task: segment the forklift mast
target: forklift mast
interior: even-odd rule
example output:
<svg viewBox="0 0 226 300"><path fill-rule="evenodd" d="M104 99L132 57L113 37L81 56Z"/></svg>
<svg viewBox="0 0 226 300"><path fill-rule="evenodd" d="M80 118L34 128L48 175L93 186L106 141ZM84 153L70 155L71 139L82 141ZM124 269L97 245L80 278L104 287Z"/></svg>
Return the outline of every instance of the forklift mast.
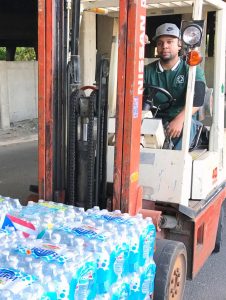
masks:
<svg viewBox="0 0 226 300"><path fill-rule="evenodd" d="M38 111L39 119L38 171L38 184L39 198L61 202L65 202L65 195L69 178L65 175L66 147L67 138L65 138L67 111L66 97L68 92L65 88L67 63L66 48L67 43L65 39L68 35L67 22L68 15L66 11L69 1L62 4L53 0L39 0L38 12L39 16L38 32L39 36L39 85L38 89L39 97ZM119 2L119 37L120 41L119 52L120 64L118 70L118 76L116 146L115 168L113 194L113 208L134 214L141 208L142 200L142 189L139 185L140 135L143 83L144 55L144 43L146 16L146 0L140 0L136 1L123 0ZM77 48L77 40L72 43L73 48ZM79 1L73 1L72 5L80 5ZM74 17L72 23L78 24ZM76 66L77 61L71 65Z"/></svg>
<svg viewBox="0 0 226 300"><path fill-rule="evenodd" d="M145 1L141 0L137 1L130 1L125 0L120 1L119 18L119 59L120 63L118 69L118 85L116 123L116 136L114 176L113 205L113 209L117 209L134 214L141 208L142 202L142 188L138 185L139 177L140 147L140 131L142 103L143 85L144 55L144 48L145 44L144 40L145 34L146 14Z"/></svg>

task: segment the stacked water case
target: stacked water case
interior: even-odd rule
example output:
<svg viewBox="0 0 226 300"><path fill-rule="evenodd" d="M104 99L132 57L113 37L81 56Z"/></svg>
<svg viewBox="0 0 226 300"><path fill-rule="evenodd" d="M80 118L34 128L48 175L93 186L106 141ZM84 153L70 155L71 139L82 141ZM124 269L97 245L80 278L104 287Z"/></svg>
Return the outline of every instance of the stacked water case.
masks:
<svg viewBox="0 0 226 300"><path fill-rule="evenodd" d="M156 231L151 218L143 219L142 215L138 214L132 217L119 211L110 212L106 210L101 210L97 207L87 210L52 202L46 202L41 200L37 203L31 202L25 207L21 206L18 200L0 197L1 225L0 237L1 241L0 262L0 289L1 299L11 300L16 299L52 300L65 299L73 300L112 299L137 299L149 299L153 292L154 285L155 267L153 257Z"/></svg>

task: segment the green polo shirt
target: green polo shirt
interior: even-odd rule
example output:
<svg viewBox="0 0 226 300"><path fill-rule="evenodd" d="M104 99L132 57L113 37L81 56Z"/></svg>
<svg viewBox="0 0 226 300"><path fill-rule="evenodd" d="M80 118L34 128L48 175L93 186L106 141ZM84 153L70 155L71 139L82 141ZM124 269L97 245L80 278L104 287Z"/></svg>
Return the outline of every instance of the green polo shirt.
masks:
<svg viewBox="0 0 226 300"><path fill-rule="evenodd" d="M169 118L166 119L170 120L173 119L183 108L185 106L186 94L188 75L189 66L184 60L180 59L180 61L175 67L170 70L163 70L160 65L158 60L146 66L144 70L144 83L150 84L154 86L160 87L166 89L173 97L176 101L167 111ZM203 70L197 65L196 72L196 81L204 81L205 83L205 78ZM165 96L160 93L157 93L154 100L156 105L160 104L165 102L166 100Z"/></svg>

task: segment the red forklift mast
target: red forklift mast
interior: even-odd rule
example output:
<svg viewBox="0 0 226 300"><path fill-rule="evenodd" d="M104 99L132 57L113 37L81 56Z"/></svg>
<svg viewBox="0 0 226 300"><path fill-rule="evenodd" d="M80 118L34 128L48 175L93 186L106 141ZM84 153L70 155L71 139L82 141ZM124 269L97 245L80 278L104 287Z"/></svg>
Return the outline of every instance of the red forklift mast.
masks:
<svg viewBox="0 0 226 300"><path fill-rule="evenodd" d="M38 0L38 51L39 55L38 66L38 126L39 130L38 139L38 193L39 199L52 200L63 202L65 189L65 153L66 103L66 90L65 85L67 74L67 56L65 48L66 32L66 12L64 0L59 2L52 0Z"/></svg>
<svg viewBox="0 0 226 300"><path fill-rule="evenodd" d="M130 1L124 0L120 1L119 20L119 54L118 81L116 124L116 136L114 178L113 209L120 209L124 212L128 212L133 215L141 208L142 202L142 188L138 185L139 175L140 149L140 138L141 116L142 105L143 83L144 55L144 43L146 16L145 1L141 0L137 1Z"/></svg>
<svg viewBox="0 0 226 300"><path fill-rule="evenodd" d="M116 132L117 138L115 164L113 208L127 211L131 214L135 214L141 208L142 202L142 188L138 185L139 175L140 145L140 132L142 101L143 85L144 51L144 43L146 16L145 0L141 0L137 1L121 0L119 10L120 14L119 35L120 43L119 50L118 89L117 118L117 127ZM56 134L55 128L57 124L54 115L56 102L55 95L55 78L58 66L56 66L56 44L55 39L57 38L56 25L60 22L57 18L61 17L63 9L60 9L61 14L57 14L57 5L55 1L51 0L39 0L38 12L39 16L38 28L39 44L38 48L39 54L39 82L38 86L39 100L38 105L39 127L38 162L38 185L39 197L48 200L64 201L64 186L56 188L54 181L56 176L55 171L55 159L56 143L54 139ZM61 164L64 157L65 156L61 156Z"/></svg>
<svg viewBox="0 0 226 300"><path fill-rule="evenodd" d="M39 56L38 73L39 82L38 83L38 126L39 130L38 139L38 185L39 197L40 199L51 200L53 199L53 59L54 61L53 52L53 38L54 40L53 31L54 21L53 14L54 0L38 0L38 52Z"/></svg>

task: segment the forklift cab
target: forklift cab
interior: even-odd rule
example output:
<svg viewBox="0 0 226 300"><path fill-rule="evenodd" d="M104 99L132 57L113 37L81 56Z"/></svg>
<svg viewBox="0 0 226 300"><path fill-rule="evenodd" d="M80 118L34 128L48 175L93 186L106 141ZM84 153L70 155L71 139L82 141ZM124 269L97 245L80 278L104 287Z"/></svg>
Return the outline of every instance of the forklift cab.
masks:
<svg viewBox="0 0 226 300"><path fill-rule="evenodd" d="M140 183L143 188L143 199L165 203L179 204L179 206L189 207L189 202L192 200L199 201L206 198L216 188L224 182L225 174L223 146L224 131L223 124L223 112L220 108L224 101L224 75L225 56L223 48L225 43L221 39L224 34L216 30L215 51L217 55L215 63L222 65L218 69L214 69L214 77L213 98L209 90L202 82L195 82L195 72L196 66L189 60L201 42L191 45L186 55L188 64L190 64L186 98L186 108L182 144L182 150L172 150L166 141L161 120L167 112L167 107L173 105L173 97L157 87L145 86L148 95L144 100L145 108L149 107L157 120L144 118L141 127L142 143L140 167ZM189 146L190 131L192 114L191 113L192 106L202 107L200 110L199 120L204 117L203 111L205 111L212 100L213 99L213 108L212 123L207 127L201 122L193 143ZM201 17L201 10L202 4L195 0L193 10L193 19L198 21ZM156 106L154 100L156 93L161 93L165 95L167 101L162 105ZM195 29L197 21L190 21L186 27ZM182 28L182 39L186 29ZM186 37L183 41L190 38ZM193 30L193 39L195 34Z"/></svg>

